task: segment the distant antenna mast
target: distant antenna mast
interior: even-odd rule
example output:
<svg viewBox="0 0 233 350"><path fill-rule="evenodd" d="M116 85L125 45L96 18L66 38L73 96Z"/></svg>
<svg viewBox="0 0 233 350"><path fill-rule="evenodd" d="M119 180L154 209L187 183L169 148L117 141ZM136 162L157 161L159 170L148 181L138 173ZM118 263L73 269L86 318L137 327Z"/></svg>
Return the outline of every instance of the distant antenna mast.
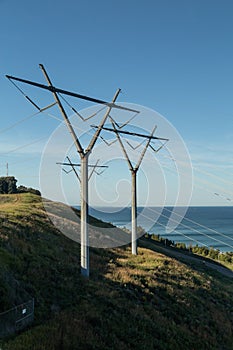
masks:
<svg viewBox="0 0 233 350"><path fill-rule="evenodd" d="M9 173L9 169L8 162L6 164L6 175L8 178Z"/></svg>

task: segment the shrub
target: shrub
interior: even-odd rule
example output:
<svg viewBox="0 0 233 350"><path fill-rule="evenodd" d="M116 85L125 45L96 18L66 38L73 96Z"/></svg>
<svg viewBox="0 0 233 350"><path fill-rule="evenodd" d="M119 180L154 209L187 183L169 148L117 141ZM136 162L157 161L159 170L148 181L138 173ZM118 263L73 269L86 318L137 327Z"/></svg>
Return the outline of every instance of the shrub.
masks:
<svg viewBox="0 0 233 350"><path fill-rule="evenodd" d="M17 181L14 176L8 176L6 177L0 177L0 194L12 194L17 193L17 189L16 185Z"/></svg>

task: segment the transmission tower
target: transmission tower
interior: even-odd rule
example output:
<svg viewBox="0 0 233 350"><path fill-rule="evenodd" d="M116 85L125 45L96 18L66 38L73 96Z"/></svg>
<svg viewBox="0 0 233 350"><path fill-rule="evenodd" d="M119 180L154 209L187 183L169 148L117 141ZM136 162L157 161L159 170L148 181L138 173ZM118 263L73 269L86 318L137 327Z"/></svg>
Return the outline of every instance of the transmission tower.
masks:
<svg viewBox="0 0 233 350"><path fill-rule="evenodd" d="M111 102L108 102L98 99L54 87L43 65L39 65L44 75L48 85L44 85L36 82L7 75L5 76L11 81L17 81L50 91L53 94L55 101L58 105L67 127L72 137L77 151L80 157L81 163L81 234L81 271L82 275L88 277L89 275L89 245L88 222L88 160L89 156L92 151L104 125L112 109L115 108L132 112L139 113L138 111L133 109L124 107L116 104L116 100L121 90L117 90ZM62 94L75 97L77 98L104 105L108 107L106 112L99 125L86 150L82 146L76 134L61 102L58 94Z"/></svg>
<svg viewBox="0 0 233 350"><path fill-rule="evenodd" d="M72 162L68 156L66 157L68 161L69 162L57 162L56 164L67 166L70 166L72 169L69 171L67 171L63 168L62 170L66 172L66 173L70 173L70 171L72 171L74 172L80 183L81 183L81 179L79 174L78 173L76 169L76 167L81 167L81 164L73 163ZM90 180L94 172L98 175L101 175L103 171L99 173L96 170L96 168L100 168L104 169L109 167L108 166L98 165L99 161L99 158L94 165L88 165L89 168L92 168L90 175L88 176L88 180Z"/></svg>
<svg viewBox="0 0 233 350"><path fill-rule="evenodd" d="M103 130L109 131L115 133L120 145L126 160L128 164L129 169L131 173L131 246L132 254L137 255L137 173L148 148L150 146L151 140L155 139L158 140L162 140L166 142L168 141L168 139L156 137L154 133L156 129L156 125L153 129L150 135L141 134L117 129L116 127L116 123L111 117L112 128L102 127ZM132 135L134 136L143 138L147 140L146 144L141 153L136 166L134 166L124 145L120 134ZM160 146L158 150L152 149L156 152L162 148ZM93 125L92 127L97 128Z"/></svg>

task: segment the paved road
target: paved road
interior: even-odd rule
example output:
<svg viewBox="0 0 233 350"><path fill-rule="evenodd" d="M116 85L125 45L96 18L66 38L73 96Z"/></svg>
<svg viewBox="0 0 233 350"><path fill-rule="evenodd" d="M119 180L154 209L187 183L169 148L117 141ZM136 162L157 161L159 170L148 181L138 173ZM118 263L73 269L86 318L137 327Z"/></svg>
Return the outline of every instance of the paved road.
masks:
<svg viewBox="0 0 233 350"><path fill-rule="evenodd" d="M175 249L161 246L152 240L151 239L148 243L147 239L141 239L140 241L142 245L143 246L147 247L156 251L176 258L180 258L184 260L193 261L197 263L202 264L209 268L211 268L215 270L228 277L233 278L233 271L219 264L213 262L213 263L207 259L203 259L202 257L196 257L193 255L185 254L176 250Z"/></svg>

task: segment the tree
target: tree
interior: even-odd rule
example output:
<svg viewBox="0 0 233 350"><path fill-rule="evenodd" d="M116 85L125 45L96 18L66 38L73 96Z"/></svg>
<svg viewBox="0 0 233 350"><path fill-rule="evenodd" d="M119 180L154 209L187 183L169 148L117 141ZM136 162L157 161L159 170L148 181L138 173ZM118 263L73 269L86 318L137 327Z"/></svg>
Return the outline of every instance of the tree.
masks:
<svg viewBox="0 0 233 350"><path fill-rule="evenodd" d="M0 194L5 194L8 192L7 185L7 181L6 183L5 178L1 177L0 180Z"/></svg>
<svg viewBox="0 0 233 350"><path fill-rule="evenodd" d="M8 177L8 194L12 194L17 193L17 185L16 187L17 180L13 177Z"/></svg>
<svg viewBox="0 0 233 350"><path fill-rule="evenodd" d="M21 185L17 188L16 184L17 182L17 178L16 180L14 176L10 176L6 177L0 177L0 194L5 194L24 193L30 193L41 196L41 194L39 190L32 188L28 188L22 185Z"/></svg>
<svg viewBox="0 0 233 350"><path fill-rule="evenodd" d="M17 185L16 187L17 180L12 176L8 177L10 176L6 177L0 177L0 194L10 194L17 193Z"/></svg>

